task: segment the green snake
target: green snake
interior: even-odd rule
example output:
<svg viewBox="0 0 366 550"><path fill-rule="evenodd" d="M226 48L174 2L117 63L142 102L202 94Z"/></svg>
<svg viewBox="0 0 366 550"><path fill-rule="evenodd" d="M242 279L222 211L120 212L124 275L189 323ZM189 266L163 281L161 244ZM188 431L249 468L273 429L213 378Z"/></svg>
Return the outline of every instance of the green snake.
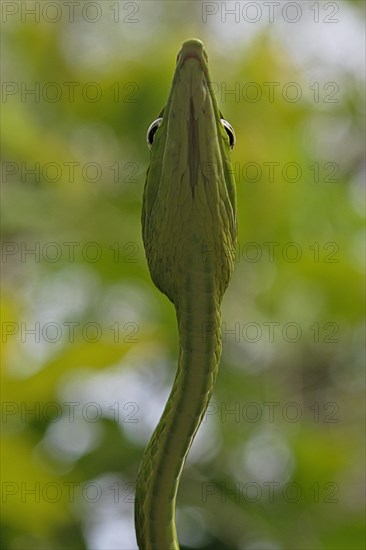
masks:
<svg viewBox="0 0 366 550"><path fill-rule="evenodd" d="M135 501L135 522L137 541L140 550L180 550L175 525L175 506L179 483L186 458L207 407L216 381L221 353L221 302L233 271L237 232L236 221L236 194L233 174L230 162L230 151L235 141L234 131L228 122L223 119L213 92L208 70L208 58L202 42L196 39L185 41L178 55L174 77L166 106L149 128L147 138L151 156L143 194L142 225L143 240L151 278L160 291L168 297L175 307L179 333L179 360L173 387L160 420L144 453L137 477Z"/></svg>

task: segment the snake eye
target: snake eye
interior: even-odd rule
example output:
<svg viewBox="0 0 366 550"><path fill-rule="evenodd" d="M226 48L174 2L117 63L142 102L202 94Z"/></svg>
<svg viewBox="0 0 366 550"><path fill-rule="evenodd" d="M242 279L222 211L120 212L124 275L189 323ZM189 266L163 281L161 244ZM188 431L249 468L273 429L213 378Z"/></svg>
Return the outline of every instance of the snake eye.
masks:
<svg viewBox="0 0 366 550"><path fill-rule="evenodd" d="M162 117L159 117L151 123L147 131L146 137L147 141L147 146L148 144L149 149L151 149L154 139L155 134L162 122Z"/></svg>
<svg viewBox="0 0 366 550"><path fill-rule="evenodd" d="M229 140L230 148L233 149L236 142L236 138L234 129L233 128L225 119L221 118L220 120L229 138Z"/></svg>

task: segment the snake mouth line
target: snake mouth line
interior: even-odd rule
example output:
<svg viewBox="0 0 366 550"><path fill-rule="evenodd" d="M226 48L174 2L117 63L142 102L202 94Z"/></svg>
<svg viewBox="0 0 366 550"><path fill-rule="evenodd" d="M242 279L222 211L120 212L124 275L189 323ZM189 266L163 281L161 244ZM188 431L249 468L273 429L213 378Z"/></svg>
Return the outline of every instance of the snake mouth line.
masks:
<svg viewBox="0 0 366 550"><path fill-rule="evenodd" d="M193 59L201 63L201 61L200 57L192 53L187 55L183 58L182 63L188 62L186 61L189 60Z"/></svg>

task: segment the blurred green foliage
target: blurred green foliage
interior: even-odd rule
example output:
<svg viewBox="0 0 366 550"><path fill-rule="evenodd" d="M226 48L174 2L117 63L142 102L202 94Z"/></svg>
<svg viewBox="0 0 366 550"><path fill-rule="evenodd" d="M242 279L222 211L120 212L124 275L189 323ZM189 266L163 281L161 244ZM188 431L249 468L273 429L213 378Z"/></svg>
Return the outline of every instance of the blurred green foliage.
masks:
<svg viewBox="0 0 366 550"><path fill-rule="evenodd" d="M3 271L2 488L3 500L1 548L12 550L39 549L136 549L133 527L133 485L141 455L162 409L174 375L177 355L177 336L173 307L150 282L140 234L141 198L149 156L145 141L146 128L164 106L174 69L175 58L182 41L196 35L207 47L214 86L224 116L234 125L238 139L232 158L237 181L239 220L239 244L234 279L226 295L223 312L223 358L213 401L184 471L179 495L178 529L183 548L219 550L355 550L363 548L363 380L363 232L362 185L364 158L362 77L350 62L337 63L329 55L305 57L312 40L322 48L324 27L300 20L289 42L281 39L287 24L244 25L241 33L222 20L203 25L200 3L177 2L101 3L102 18L91 24L77 10L74 22L64 15L54 24L52 12L36 21L20 12L3 22L2 175ZM363 17L362 2L340 2L339 23L326 31L335 42L348 34L350 42ZM117 5L121 19L115 22Z"/></svg>

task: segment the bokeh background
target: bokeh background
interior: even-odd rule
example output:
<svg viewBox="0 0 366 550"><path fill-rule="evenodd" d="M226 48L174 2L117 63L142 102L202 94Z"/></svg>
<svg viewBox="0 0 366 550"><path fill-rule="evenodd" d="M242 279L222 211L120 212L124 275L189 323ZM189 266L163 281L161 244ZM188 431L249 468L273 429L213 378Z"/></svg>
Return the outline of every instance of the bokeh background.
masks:
<svg viewBox="0 0 366 550"><path fill-rule="evenodd" d="M230 550L355 550L363 548L363 430L364 124L364 2L305 2L31 2L2 2L2 242L3 295L2 300L2 550L51 549L136 550L133 520L134 484L140 459L169 393L176 367L177 335L173 306L151 283L143 250L140 226L141 201L149 154L145 140L146 130L165 104L181 42L193 36L202 39L208 52L213 86L224 116L236 128L237 144L232 155L238 192L239 242L235 273L223 306L223 357L214 397L185 467L177 508L178 533L183 549Z"/></svg>

